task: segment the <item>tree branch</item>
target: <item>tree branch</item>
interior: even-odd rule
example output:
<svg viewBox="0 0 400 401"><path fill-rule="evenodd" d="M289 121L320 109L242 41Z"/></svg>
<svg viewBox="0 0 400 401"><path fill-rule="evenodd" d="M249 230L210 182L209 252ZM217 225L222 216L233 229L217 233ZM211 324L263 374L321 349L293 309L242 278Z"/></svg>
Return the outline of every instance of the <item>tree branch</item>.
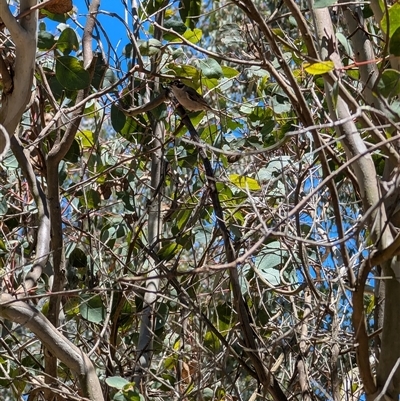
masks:
<svg viewBox="0 0 400 401"><path fill-rule="evenodd" d="M82 389L84 394L93 401L100 401L104 400L101 387L93 365L85 353L58 332L45 316L33 307L22 301L17 301L11 295L2 293L0 297L0 315L5 318L22 325L31 330L41 341L50 352L77 374Z"/></svg>
<svg viewBox="0 0 400 401"><path fill-rule="evenodd" d="M258 380L262 383L264 387L271 395L275 401L285 401L287 400L278 382L272 374L263 363L256 340L257 336L252 327L252 320L248 308L243 299L242 295L237 266L235 263L229 270L234 304L239 320L242 334L244 339L245 351L247 355L252 362L257 375ZM185 110L181 105L175 109L180 116L184 125L188 128L192 141L199 145L197 148L205 169L209 189L218 225L220 229L224 242L225 253L227 262L233 264L236 260L236 254L230 239L230 234L225 222L223 214L223 210L220 202L214 174L210 161L201 144L200 138Z"/></svg>

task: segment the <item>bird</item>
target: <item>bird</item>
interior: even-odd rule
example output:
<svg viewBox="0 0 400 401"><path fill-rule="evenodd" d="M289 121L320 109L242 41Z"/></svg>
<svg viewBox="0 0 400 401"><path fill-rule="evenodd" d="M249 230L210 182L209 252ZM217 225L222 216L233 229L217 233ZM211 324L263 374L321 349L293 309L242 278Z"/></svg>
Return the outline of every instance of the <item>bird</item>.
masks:
<svg viewBox="0 0 400 401"><path fill-rule="evenodd" d="M192 111L201 111L206 110L213 111L213 110L206 100L197 91L178 80L174 80L169 86L174 96L181 106L187 110Z"/></svg>

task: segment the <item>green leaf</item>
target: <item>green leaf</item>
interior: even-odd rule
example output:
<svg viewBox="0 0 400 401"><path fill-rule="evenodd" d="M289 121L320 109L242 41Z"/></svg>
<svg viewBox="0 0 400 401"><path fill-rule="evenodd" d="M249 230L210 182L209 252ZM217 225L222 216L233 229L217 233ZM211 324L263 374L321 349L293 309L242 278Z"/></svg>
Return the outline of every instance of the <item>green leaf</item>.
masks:
<svg viewBox="0 0 400 401"><path fill-rule="evenodd" d="M95 142L94 138L94 134L93 131L87 130L82 130L77 133L76 138L81 144L83 148L92 148Z"/></svg>
<svg viewBox="0 0 400 401"><path fill-rule="evenodd" d="M67 164L63 159L59 164L58 169L58 173L60 186L64 182L68 174L68 169Z"/></svg>
<svg viewBox="0 0 400 401"><path fill-rule="evenodd" d="M119 376L112 376L105 379L106 384L110 387L115 388L119 390L121 390L123 389L125 385L130 384L130 382L124 378L123 378Z"/></svg>
<svg viewBox="0 0 400 401"><path fill-rule="evenodd" d="M282 174L284 170L287 166L291 164L291 157L283 155L272 159L268 165L258 170L257 176L262 182L266 182L277 177Z"/></svg>
<svg viewBox="0 0 400 401"><path fill-rule="evenodd" d="M224 76L223 71L219 63L215 60L211 58L209 58L205 60L200 60L196 63L198 68L201 70L202 75L203 75L207 78L211 79L212 78L216 78L218 79L223 77Z"/></svg>
<svg viewBox="0 0 400 401"><path fill-rule="evenodd" d="M180 20L169 18L171 19L167 19L164 23L164 28L167 29L171 30L181 35L183 35L186 31L188 29L186 25ZM168 41L172 41L178 39L176 35L172 33L165 32L163 38Z"/></svg>
<svg viewBox="0 0 400 401"><path fill-rule="evenodd" d="M303 65L305 71L312 75L319 75L327 73L335 69L334 64L332 61L321 61L323 62L313 63L315 64L305 63Z"/></svg>
<svg viewBox="0 0 400 401"><path fill-rule="evenodd" d="M194 81L199 81L200 77L199 71L194 67L190 65L184 64L180 64L172 63L167 66L169 70L174 72L176 76L183 77L189 77Z"/></svg>
<svg viewBox="0 0 400 401"><path fill-rule="evenodd" d="M289 102L282 101L278 101L279 96L275 96L271 98L271 107L274 113L277 114L282 114L290 112L292 109L292 104Z"/></svg>
<svg viewBox="0 0 400 401"><path fill-rule="evenodd" d="M37 45L39 50L48 50L52 48L56 42L54 36L49 32L40 30L38 34L38 43Z"/></svg>
<svg viewBox="0 0 400 401"><path fill-rule="evenodd" d="M78 143L75 138L71 146L66 154L64 158L64 160L70 163L76 163L79 159L81 156L81 151L79 143Z"/></svg>
<svg viewBox="0 0 400 401"><path fill-rule="evenodd" d="M262 274L264 279L268 280L272 285L276 285L280 284L280 274L279 267L284 264L288 252L284 249L282 247L279 241L273 241L267 245L259 255L257 255L254 261L256 267Z"/></svg>
<svg viewBox="0 0 400 401"><path fill-rule="evenodd" d="M400 92L400 74L397 70L391 69L386 69L382 74L379 81L377 85L377 89L379 93L383 96L387 98L397 96Z"/></svg>
<svg viewBox="0 0 400 401"><path fill-rule="evenodd" d="M133 45L130 43L129 43L123 48L122 53L126 58L130 58L132 57Z"/></svg>
<svg viewBox="0 0 400 401"><path fill-rule="evenodd" d="M340 32L336 32L336 37L337 39L344 48L346 53L349 57L352 57L353 53L352 48L350 45L350 42L348 38Z"/></svg>
<svg viewBox="0 0 400 401"><path fill-rule="evenodd" d="M176 19L170 18L171 19L167 19L164 23L164 28L166 29L170 29L180 34L182 34L187 30L187 26L181 21Z"/></svg>
<svg viewBox="0 0 400 401"><path fill-rule="evenodd" d="M44 15L48 18L54 21L62 23L66 23L68 21L69 17L68 13L64 13L60 14L52 13L42 8L40 11L40 13Z"/></svg>
<svg viewBox="0 0 400 401"><path fill-rule="evenodd" d="M61 56L56 59L56 75L57 79L61 85L65 88L69 90L78 90L87 88L90 84L90 79L89 72L84 69L81 62L77 58L69 56Z"/></svg>
<svg viewBox="0 0 400 401"><path fill-rule="evenodd" d="M101 297L98 295L94 296L81 296L81 303L79 309L81 314L84 319L90 322L98 324L103 321L106 313Z"/></svg>
<svg viewBox="0 0 400 401"><path fill-rule="evenodd" d="M263 67L256 66L252 66L246 70L248 78L252 78L253 76L259 78L269 78L270 76L269 72L262 68Z"/></svg>
<svg viewBox="0 0 400 401"><path fill-rule="evenodd" d="M157 253L157 254L161 260L167 261L173 258L182 248L182 246L176 243L170 243L162 247Z"/></svg>
<svg viewBox="0 0 400 401"><path fill-rule="evenodd" d="M101 201L100 195L99 192L93 189L88 189L90 190L86 191L85 195L80 197L80 201L86 208L90 210L97 209Z"/></svg>
<svg viewBox="0 0 400 401"><path fill-rule="evenodd" d="M188 29L182 36L190 42L194 44L198 43L201 40L202 36L202 30L196 28L192 31L191 29Z"/></svg>
<svg viewBox="0 0 400 401"><path fill-rule="evenodd" d="M71 253L69 257L69 261L71 265L72 266L78 268L83 268L87 267L87 255L82 249L75 247Z"/></svg>
<svg viewBox="0 0 400 401"><path fill-rule="evenodd" d="M117 79L112 69L108 68L108 67L103 58L101 53L97 53L95 69L93 77L92 82L93 87L97 89L103 89L110 86L115 83Z"/></svg>
<svg viewBox="0 0 400 401"><path fill-rule="evenodd" d="M178 7L180 15L182 20L185 24L187 26L191 29L195 28L196 25L199 19L199 15L201 14L201 0L181 0Z"/></svg>
<svg viewBox="0 0 400 401"><path fill-rule="evenodd" d="M400 56L400 26L393 34L391 38L390 37L389 53L397 57Z"/></svg>
<svg viewBox="0 0 400 401"><path fill-rule="evenodd" d="M143 395L142 397L135 388L135 384L134 383L130 383L124 387L122 391L124 396L127 401L144 401Z"/></svg>
<svg viewBox="0 0 400 401"><path fill-rule="evenodd" d="M384 13L384 15L382 19L380 24L382 29L385 33L387 33L388 25L387 18L387 14L389 15L389 30L388 35L390 39L400 26L400 3L396 2L388 9L388 13Z"/></svg>
<svg viewBox="0 0 400 401"><path fill-rule="evenodd" d="M113 129L117 132L121 132L125 125L127 118L124 113L120 110L121 109L114 104L111 107L111 122Z"/></svg>
<svg viewBox="0 0 400 401"><path fill-rule="evenodd" d="M364 19L367 19L375 15L374 14L374 13L370 5L371 4L364 4L362 8L362 12Z"/></svg>
<svg viewBox="0 0 400 401"><path fill-rule="evenodd" d="M209 331L204 336L203 344L209 349L214 352L216 352L219 350L220 346L220 341L216 335L213 332Z"/></svg>
<svg viewBox="0 0 400 401"><path fill-rule="evenodd" d="M238 76L240 72L237 70L233 68L225 66L222 66L222 71L225 78L232 78Z"/></svg>
<svg viewBox="0 0 400 401"><path fill-rule="evenodd" d="M65 56L69 55L72 51L76 52L79 48L79 42L76 34L74 30L70 28L65 28L62 32L58 40L57 41L57 46L56 44L57 49L61 51Z"/></svg>
<svg viewBox="0 0 400 401"><path fill-rule="evenodd" d="M3 159L0 164L1 165L7 170L13 170L17 168L18 168L19 165L17 160L11 150L9 150Z"/></svg>
<svg viewBox="0 0 400 401"><path fill-rule="evenodd" d="M202 390L202 398L206 401L210 401L214 399L214 392L211 388L207 387Z"/></svg>
<svg viewBox="0 0 400 401"><path fill-rule="evenodd" d="M8 207L7 202L5 198L3 198L0 202L0 216L5 216L8 210ZM1 246L0 244L0 248L1 250ZM4 248L3 250L5 250Z"/></svg>
<svg viewBox="0 0 400 401"><path fill-rule="evenodd" d="M178 212L176 219L176 226L178 230L178 232L181 231L184 226L190 217L191 213L191 211L188 207L187 209L183 209Z"/></svg>
<svg viewBox="0 0 400 401"><path fill-rule="evenodd" d="M328 7L331 6L337 2L337 0L315 0L313 4L313 9L322 8Z"/></svg>
<svg viewBox="0 0 400 401"><path fill-rule="evenodd" d="M157 40L152 38L147 41L141 41L143 40L138 41L139 43L139 47L140 51L143 56L152 56L158 53L159 53L160 50L162 46L161 42Z"/></svg>
<svg viewBox="0 0 400 401"><path fill-rule="evenodd" d="M238 187L243 189L247 189L257 191L261 189L261 188L257 180L254 179L249 177L236 174L231 174L229 177L230 182Z"/></svg>
<svg viewBox="0 0 400 401"><path fill-rule="evenodd" d="M218 324L218 328L220 332L224 335L231 329L233 324L232 319L232 305L228 304L229 303L225 303L217 306Z"/></svg>
<svg viewBox="0 0 400 401"><path fill-rule="evenodd" d="M164 328L168 318L169 314L169 308L167 304L165 303L161 303L157 311L155 322L154 331L158 331Z"/></svg>
<svg viewBox="0 0 400 401"><path fill-rule="evenodd" d="M128 117L125 122L124 126L123 127L119 132L123 137L131 141L133 141L135 137L131 134L137 133L139 128L137 122L138 121L131 117Z"/></svg>

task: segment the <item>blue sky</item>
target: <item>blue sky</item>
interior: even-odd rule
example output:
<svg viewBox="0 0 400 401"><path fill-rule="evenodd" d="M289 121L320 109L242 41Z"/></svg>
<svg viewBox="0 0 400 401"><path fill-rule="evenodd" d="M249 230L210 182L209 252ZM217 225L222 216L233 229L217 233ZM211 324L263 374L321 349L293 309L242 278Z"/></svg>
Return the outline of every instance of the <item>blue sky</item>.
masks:
<svg viewBox="0 0 400 401"><path fill-rule="evenodd" d="M122 41L123 45L125 45L127 41L127 36L124 28L121 22L111 16L103 15L99 15L99 20L102 24L108 35L113 45L117 45L119 41ZM124 18L124 12L125 8L123 4L123 0L108 0L101 2L100 9L107 12L114 13L118 14L120 17ZM88 11L85 0L74 0L73 3L78 9L78 13L79 19L82 24L85 22ZM126 0L129 6L130 0Z"/></svg>
<svg viewBox="0 0 400 401"><path fill-rule="evenodd" d="M105 33L100 30L101 39L106 55L108 52L108 46L111 45L118 55L121 56L123 49L129 41L125 27L122 21L111 14L117 14L121 19L125 20L125 8L123 4L124 0L107 0L101 2L100 8L101 14L97 17ZM78 21L81 26L85 25L88 13L88 9L85 0L74 0L73 3L78 10ZM59 23L46 18L45 20L40 20L46 24L46 29L55 35L58 35L57 27ZM75 30L79 36L82 36L82 29L78 28L70 18L67 23L71 28ZM129 26L132 26L131 18L129 18ZM129 6L132 0L126 0ZM105 39L105 35L107 36L109 43ZM97 50L95 44L93 50Z"/></svg>

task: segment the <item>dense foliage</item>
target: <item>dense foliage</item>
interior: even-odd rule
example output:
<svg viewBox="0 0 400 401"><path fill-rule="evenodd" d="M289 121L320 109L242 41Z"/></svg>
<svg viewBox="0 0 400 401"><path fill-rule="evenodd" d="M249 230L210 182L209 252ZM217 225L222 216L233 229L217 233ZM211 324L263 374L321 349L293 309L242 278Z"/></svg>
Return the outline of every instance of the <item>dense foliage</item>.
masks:
<svg viewBox="0 0 400 401"><path fill-rule="evenodd" d="M398 362L400 351L398 305L400 301L397 260L399 216L398 204L399 37L399 6L379 3L335 3L329 0L268 2L238 0L203 3L191 0L171 3L159 0L133 4L86 1L88 7L61 0L41 3L31 0L0 4L1 143L0 184L0 260L2 277L0 359L0 392L4 399L56 400L218 400L293 399L350 400L365 395L373 400L381 393L396 400L400 389ZM169 86L175 78L202 94L214 111L190 112L178 104Z"/></svg>

